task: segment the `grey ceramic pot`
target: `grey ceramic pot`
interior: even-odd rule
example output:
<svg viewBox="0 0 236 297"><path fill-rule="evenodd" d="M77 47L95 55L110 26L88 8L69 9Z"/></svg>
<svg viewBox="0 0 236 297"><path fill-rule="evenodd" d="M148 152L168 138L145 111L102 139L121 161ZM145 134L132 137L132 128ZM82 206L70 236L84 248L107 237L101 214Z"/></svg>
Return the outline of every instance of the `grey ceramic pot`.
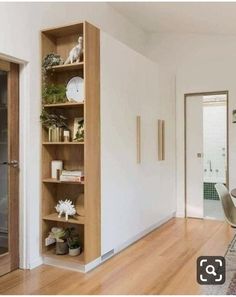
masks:
<svg viewBox="0 0 236 297"><path fill-rule="evenodd" d="M63 255L68 254L69 249L67 243L68 242L56 242L56 254L59 255Z"/></svg>

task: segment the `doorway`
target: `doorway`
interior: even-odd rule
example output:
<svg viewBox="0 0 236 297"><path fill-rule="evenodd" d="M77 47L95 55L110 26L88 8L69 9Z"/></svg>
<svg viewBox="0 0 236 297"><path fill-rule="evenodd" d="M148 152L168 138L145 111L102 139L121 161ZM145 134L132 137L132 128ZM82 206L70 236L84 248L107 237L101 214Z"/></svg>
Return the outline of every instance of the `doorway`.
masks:
<svg viewBox="0 0 236 297"><path fill-rule="evenodd" d="M190 94L185 94L185 213L186 217L205 218L210 219L223 220L224 218L222 207L215 188L215 183L222 183L228 186L228 91L217 92Z"/></svg>
<svg viewBox="0 0 236 297"><path fill-rule="evenodd" d="M16 64L1 60L0 61L0 142L0 276L9 272L19 267L19 214L19 170L18 166L19 154L19 66Z"/></svg>

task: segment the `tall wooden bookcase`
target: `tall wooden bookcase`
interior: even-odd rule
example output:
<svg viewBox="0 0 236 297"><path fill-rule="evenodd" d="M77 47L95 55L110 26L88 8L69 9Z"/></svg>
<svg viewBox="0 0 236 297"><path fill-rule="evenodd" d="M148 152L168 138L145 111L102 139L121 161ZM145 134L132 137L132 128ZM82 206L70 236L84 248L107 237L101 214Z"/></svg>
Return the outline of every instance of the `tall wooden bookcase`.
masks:
<svg viewBox="0 0 236 297"><path fill-rule="evenodd" d="M63 115L67 117L69 128L73 129L73 122L75 117L84 117L85 125L85 138L83 143L79 142L48 142L48 131L42 127L42 233L42 253L45 263L76 268L80 265L84 265L91 262L101 256L100 239L100 230L101 226L100 219L100 30L87 22L83 22L72 25L49 29L41 31L42 60L48 53L54 53L58 54L65 60L73 46L77 44L78 36L82 34L84 42L84 50L83 61L76 64L63 65L55 66L50 69L50 82L57 84L62 83L66 85L69 80L76 75L84 78L85 90L84 103L72 103L48 104L41 106L49 112L51 111ZM45 246L45 239L48 235L51 228L56 226L67 227L74 226L79 233L81 240L83 251L81 255L74 257L67 255L56 255L53 246ZM81 207L84 207L85 216L75 219L71 218L67 223L64 218L58 218L55 209L58 200L68 198L74 202L80 193L84 193L84 202L81 200ZM63 160L64 166L67 170L80 169L84 169L85 179L83 183L73 182L62 182L50 178L51 174L51 160Z"/></svg>

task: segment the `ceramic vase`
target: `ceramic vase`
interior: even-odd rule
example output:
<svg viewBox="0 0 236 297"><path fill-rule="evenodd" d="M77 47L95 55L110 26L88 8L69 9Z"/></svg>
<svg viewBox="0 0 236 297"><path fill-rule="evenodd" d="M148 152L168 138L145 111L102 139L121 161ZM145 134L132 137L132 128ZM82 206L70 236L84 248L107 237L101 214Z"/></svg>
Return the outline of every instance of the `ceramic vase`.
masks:
<svg viewBox="0 0 236 297"><path fill-rule="evenodd" d="M59 255L63 255L68 254L68 247L67 242L56 242L56 254Z"/></svg>
<svg viewBox="0 0 236 297"><path fill-rule="evenodd" d="M51 142L61 142L63 138L63 128L54 126L51 126L48 131L48 141Z"/></svg>
<svg viewBox="0 0 236 297"><path fill-rule="evenodd" d="M80 247L73 249L69 249L69 255L72 256L78 256L80 254L81 250L81 248Z"/></svg>

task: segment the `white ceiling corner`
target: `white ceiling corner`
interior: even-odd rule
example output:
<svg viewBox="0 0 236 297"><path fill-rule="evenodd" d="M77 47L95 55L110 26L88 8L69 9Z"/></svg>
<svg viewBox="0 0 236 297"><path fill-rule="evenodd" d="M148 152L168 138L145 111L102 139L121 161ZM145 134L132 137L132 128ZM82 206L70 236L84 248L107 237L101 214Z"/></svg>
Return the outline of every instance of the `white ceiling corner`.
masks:
<svg viewBox="0 0 236 297"><path fill-rule="evenodd" d="M156 2L108 2L112 7L124 16L131 22L148 33L186 33L211 34L219 34L232 35L236 34L236 2Z"/></svg>

